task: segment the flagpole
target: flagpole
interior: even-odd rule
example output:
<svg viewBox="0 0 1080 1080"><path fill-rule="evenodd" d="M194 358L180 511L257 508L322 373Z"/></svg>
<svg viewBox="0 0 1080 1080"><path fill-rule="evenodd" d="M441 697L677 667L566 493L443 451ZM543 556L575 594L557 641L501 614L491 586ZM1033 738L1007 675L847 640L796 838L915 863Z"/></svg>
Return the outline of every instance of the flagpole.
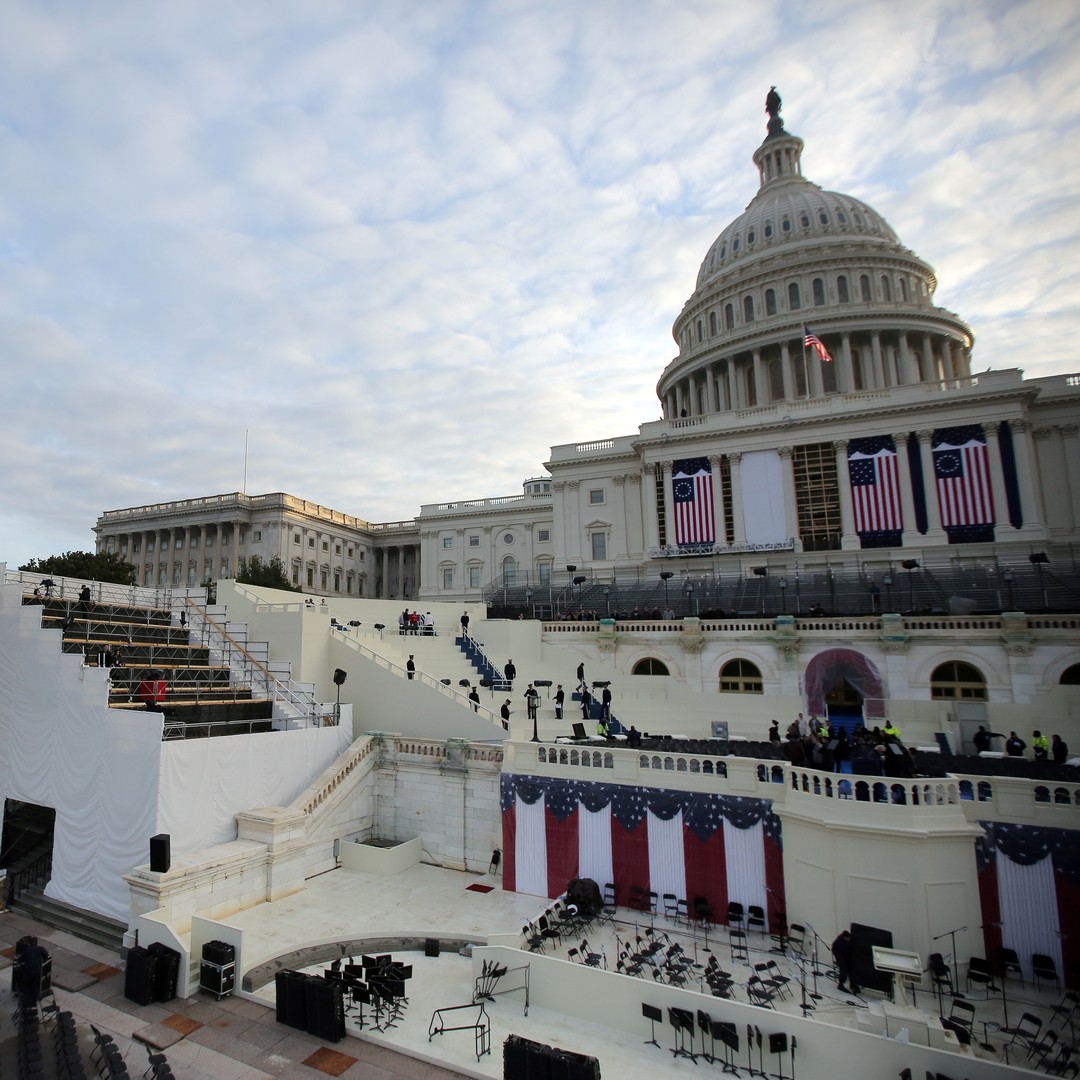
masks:
<svg viewBox="0 0 1080 1080"><path fill-rule="evenodd" d="M806 344L807 328L805 324L801 324L801 331L800 338L802 345L803 368L805 392L805 396L808 400L811 395L810 380L807 357Z"/></svg>

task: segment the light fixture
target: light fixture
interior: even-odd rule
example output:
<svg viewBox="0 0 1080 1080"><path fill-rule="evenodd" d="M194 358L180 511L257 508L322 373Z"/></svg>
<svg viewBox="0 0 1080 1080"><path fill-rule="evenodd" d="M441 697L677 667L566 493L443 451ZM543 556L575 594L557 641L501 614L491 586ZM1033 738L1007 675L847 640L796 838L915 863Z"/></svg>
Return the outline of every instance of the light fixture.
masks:
<svg viewBox="0 0 1080 1080"><path fill-rule="evenodd" d="M907 559L902 561L901 566L906 570L910 571L921 567L918 561L914 559Z"/></svg>

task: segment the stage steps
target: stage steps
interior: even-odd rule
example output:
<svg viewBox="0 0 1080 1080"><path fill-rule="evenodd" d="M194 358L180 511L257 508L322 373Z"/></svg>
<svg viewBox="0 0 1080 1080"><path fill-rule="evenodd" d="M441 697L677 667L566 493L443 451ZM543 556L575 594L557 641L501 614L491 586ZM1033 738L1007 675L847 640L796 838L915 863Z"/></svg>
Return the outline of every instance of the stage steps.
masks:
<svg viewBox="0 0 1080 1080"><path fill-rule="evenodd" d="M20 913L84 940L118 951L122 949L124 935L127 930L126 924L102 915L81 909L44 895L43 889L39 886L22 891L12 908Z"/></svg>

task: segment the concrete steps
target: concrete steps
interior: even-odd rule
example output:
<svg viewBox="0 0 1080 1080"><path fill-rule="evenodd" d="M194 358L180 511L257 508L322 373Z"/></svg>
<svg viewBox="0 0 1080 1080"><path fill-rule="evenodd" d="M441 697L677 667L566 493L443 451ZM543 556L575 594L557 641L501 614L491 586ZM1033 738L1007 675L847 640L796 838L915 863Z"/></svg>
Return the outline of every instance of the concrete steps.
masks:
<svg viewBox="0 0 1080 1080"><path fill-rule="evenodd" d="M44 895L39 886L22 892L13 907L19 913L80 938L108 948L120 951L127 928L126 924L102 915L77 908Z"/></svg>

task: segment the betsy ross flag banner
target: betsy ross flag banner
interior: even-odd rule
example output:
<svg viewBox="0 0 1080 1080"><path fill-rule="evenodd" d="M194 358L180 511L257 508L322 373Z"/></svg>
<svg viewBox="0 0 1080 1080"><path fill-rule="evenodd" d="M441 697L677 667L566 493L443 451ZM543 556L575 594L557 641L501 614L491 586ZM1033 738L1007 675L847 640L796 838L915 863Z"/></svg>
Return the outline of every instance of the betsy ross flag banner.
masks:
<svg viewBox="0 0 1080 1080"><path fill-rule="evenodd" d="M898 462L894 441L890 435L880 437L850 440L848 447L849 472L856 533L867 533L903 529L900 498Z"/></svg>
<svg viewBox="0 0 1080 1080"><path fill-rule="evenodd" d="M715 539L713 507L713 482L710 462L705 457L672 461L672 489L676 545L713 543Z"/></svg>
<svg viewBox="0 0 1080 1080"><path fill-rule="evenodd" d="M804 346L813 350L822 361L827 362L832 362L832 357L821 340L809 327L804 324Z"/></svg>
<svg viewBox="0 0 1080 1080"><path fill-rule="evenodd" d="M932 439L932 451L935 477L942 523L945 528L975 525L989 525L994 523L994 511L986 439L980 424L961 427L935 430Z"/></svg>

